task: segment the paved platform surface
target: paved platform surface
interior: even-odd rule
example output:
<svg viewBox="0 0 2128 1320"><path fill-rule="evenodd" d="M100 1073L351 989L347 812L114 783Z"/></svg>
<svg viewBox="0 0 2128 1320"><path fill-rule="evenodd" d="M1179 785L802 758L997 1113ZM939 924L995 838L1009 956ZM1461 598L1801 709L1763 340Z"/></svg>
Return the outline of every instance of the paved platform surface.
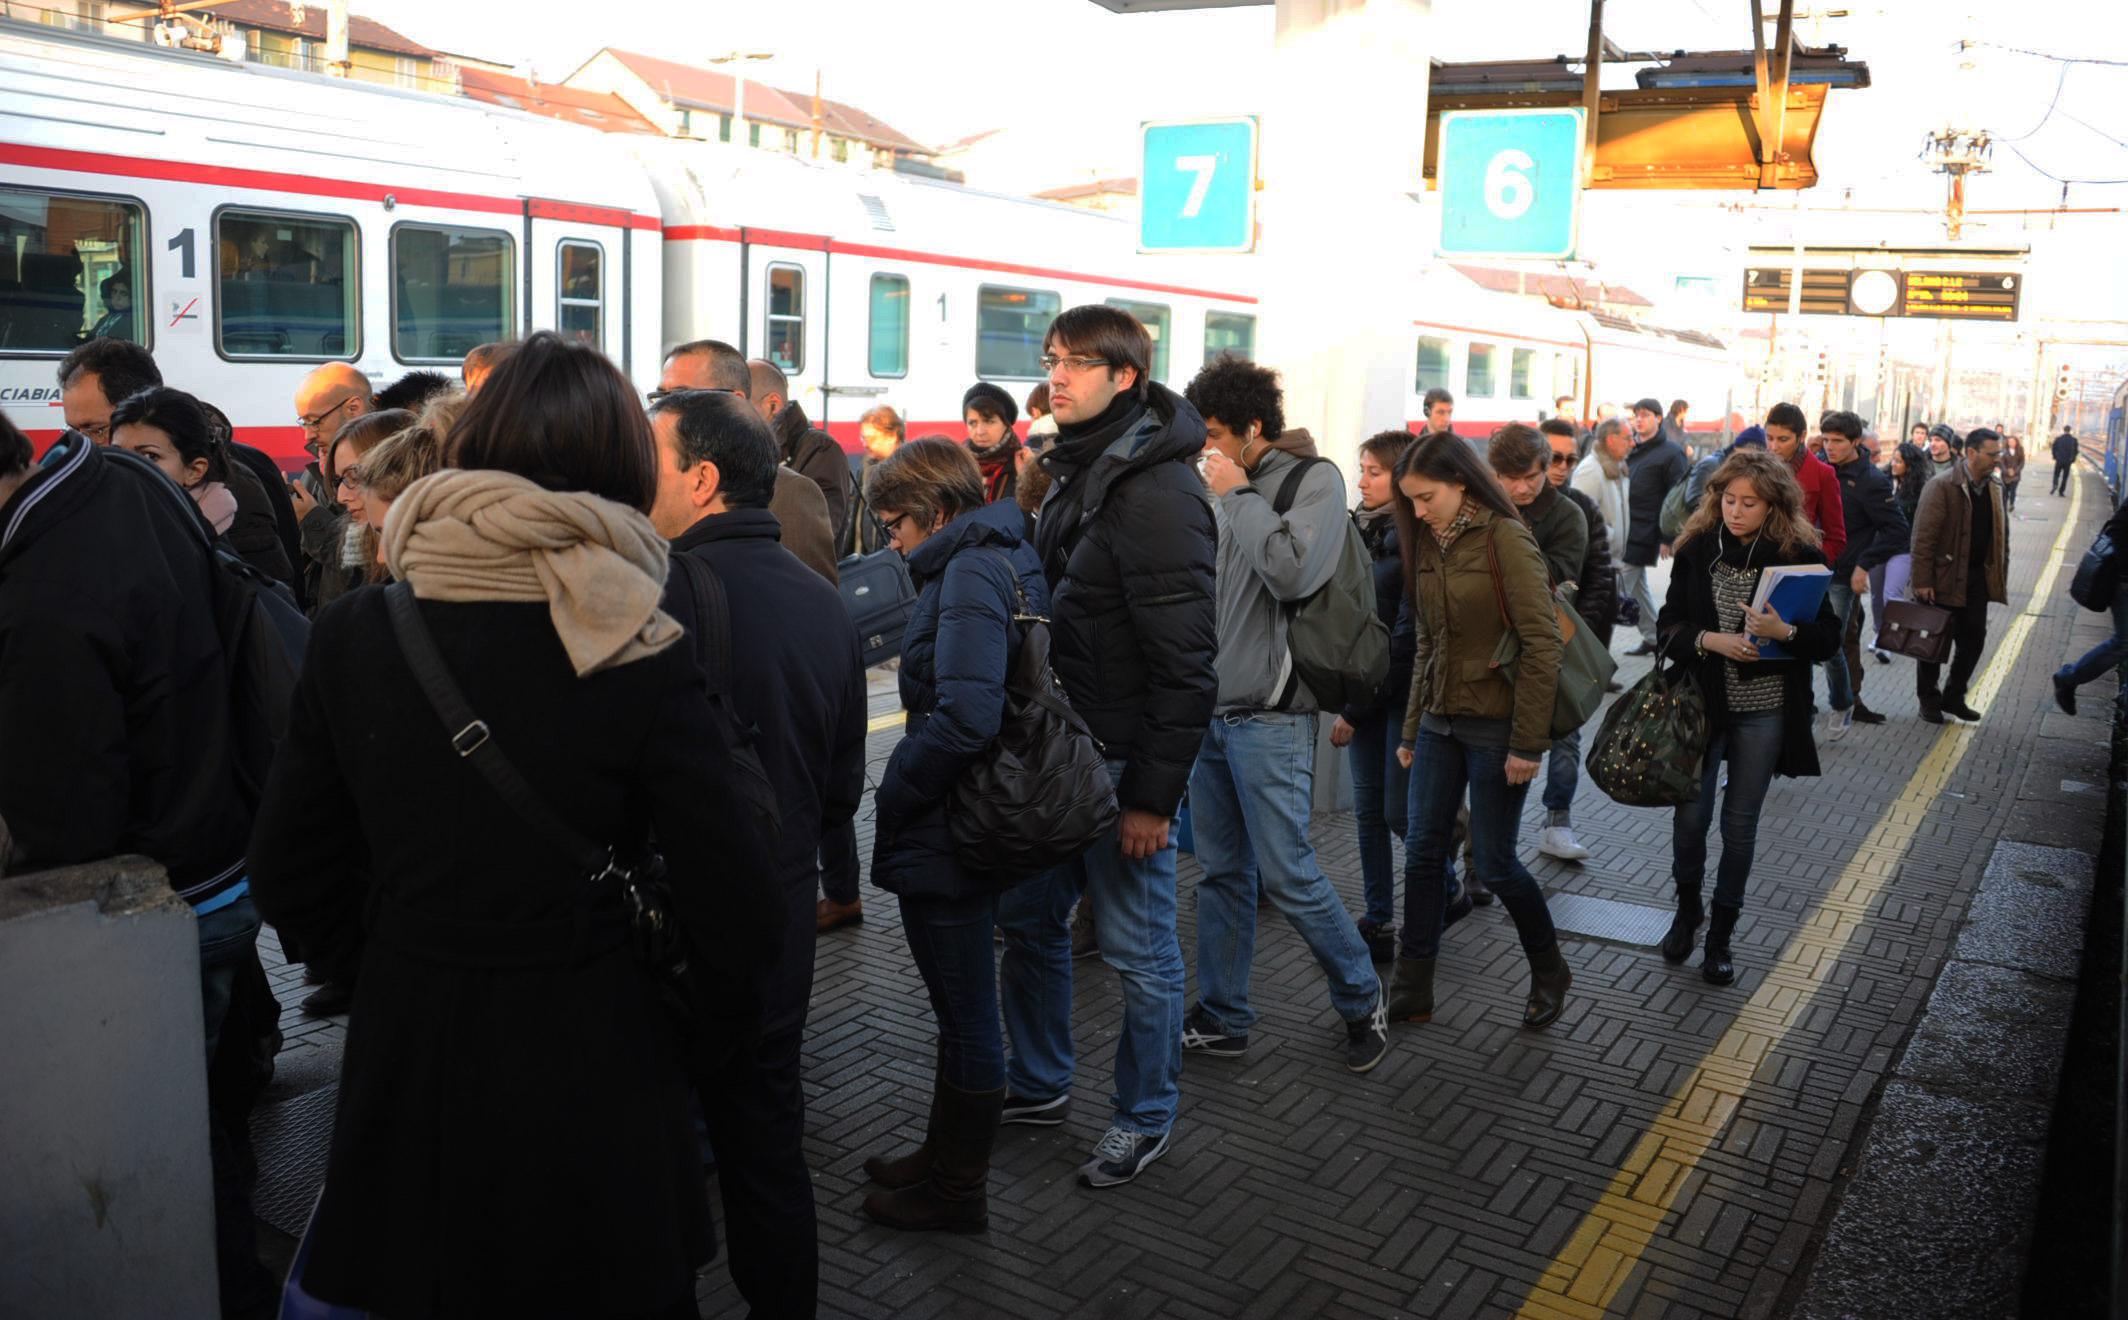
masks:
<svg viewBox="0 0 2128 1320"><path fill-rule="evenodd" d="M1911 664L1866 664L1865 699L1892 720L1821 745L1824 778L1777 781L1762 821L1758 860L1736 941L1740 981L1718 989L1640 946L1569 937L1564 948L1577 980L1563 1018L1544 1033L1518 1027L1527 967L1499 906L1453 928L1443 946L1437 1019L1395 1029L1390 1058L1363 1078L1339 1067L1341 1030L1311 956L1281 918L1267 915L1258 943L1253 996L1261 1014L1245 1060L1188 1060L1173 1150L1133 1185L1096 1194L1072 1176L1105 1125L1118 998L1114 974L1097 962L1079 962L1074 1025L1081 1065L1071 1121L1061 1129L1006 1129L999 1140L986 1236L904 1236L873 1226L858 1213L864 1155L914 1139L927 1103L934 1031L890 899L868 890L866 924L822 939L806 1056L810 1155L820 1207L823 1315L932 1317L1769 1316L1793 1313L1874 1109L1961 934L1995 844L2009 838L2090 856L2102 822L2103 782L2109 680L2086 689L2080 718L2054 711L2046 674L2095 635L2048 564L2070 505L2028 492L2013 531L2012 605L1994 610L1978 727L1937 728L1916 719ZM1574 818L1593 857L1572 867L1523 853L1551 893L1667 907L1670 813L1617 807L1584 782ZM297 972L275 964L290 1035L275 1099L330 1083L342 1026L296 1015ZM1358 861L1349 815L1323 816L1313 831L1323 865L1352 911L1359 910ZM2104 489L2086 473L2078 519L2060 543L2077 555L2100 521ZM705 1316L745 1314L720 1260L701 1279ZM1186 962L1195 968L1195 866L1184 859L1181 933ZM2015 934L2015 907L1984 912L1980 935ZM877 774L895 734L877 727L870 747ZM1543 822L1533 793L1526 845Z"/></svg>

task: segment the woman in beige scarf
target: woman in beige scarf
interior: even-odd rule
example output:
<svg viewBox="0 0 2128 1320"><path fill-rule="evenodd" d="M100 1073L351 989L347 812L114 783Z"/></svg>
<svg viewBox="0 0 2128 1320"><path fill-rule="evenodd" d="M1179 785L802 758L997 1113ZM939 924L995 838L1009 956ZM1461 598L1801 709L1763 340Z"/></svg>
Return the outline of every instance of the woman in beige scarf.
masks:
<svg viewBox="0 0 2128 1320"><path fill-rule="evenodd" d="M697 1028L711 1046L746 1016L765 957L780 946L784 906L755 825L736 805L732 769L679 624L659 609L667 549L644 515L655 490L657 451L629 383L592 348L534 335L498 369L450 431L446 470L412 483L391 506L384 528L385 559L404 586L355 589L320 613L250 852L258 905L329 968L360 969L361 997L350 1024L326 1188L313 1223L305 1286L320 1299L398 1317L510 1314L694 1317L694 1272L715 1250L688 1104L690 1060L649 970L637 959L615 882L585 875L459 753L404 656L387 612L387 593L411 587L424 628L483 728L554 819L625 856L656 849L668 864L673 910L691 942Z"/></svg>

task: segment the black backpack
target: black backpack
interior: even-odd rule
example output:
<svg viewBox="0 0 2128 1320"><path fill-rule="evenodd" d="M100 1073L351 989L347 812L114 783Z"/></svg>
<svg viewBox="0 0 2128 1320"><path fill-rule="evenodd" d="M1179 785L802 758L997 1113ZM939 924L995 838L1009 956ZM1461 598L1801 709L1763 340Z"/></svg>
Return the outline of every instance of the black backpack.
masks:
<svg viewBox="0 0 2128 1320"><path fill-rule="evenodd" d="M734 786L761 826L765 842L780 837L781 811L779 798L756 746L758 728L739 719L732 696L731 667L731 624L728 602L722 581L713 567L696 556L682 552L670 556L676 572L685 578L695 607L695 624L692 637L695 653L707 681L710 711L734 763Z"/></svg>
<svg viewBox="0 0 2128 1320"><path fill-rule="evenodd" d="M1282 709L1293 696L1295 685L1304 685L1322 710L1334 712L1350 704L1371 700L1386 678L1389 661L1389 632L1378 615L1371 558L1355 523L1348 515L1342 522L1343 543L1336 569L1325 585L1301 601L1285 605L1292 673L1278 704ZM1291 468L1273 500L1273 511L1282 518L1294 505L1302 478L1311 467L1331 461L1318 457L1302 459Z"/></svg>
<svg viewBox="0 0 2128 1320"><path fill-rule="evenodd" d="M295 688L307 646L310 625L286 586L245 562L213 534L190 497L154 465L114 446L103 451L104 458L125 464L173 500L185 525L196 530L208 560L208 585L216 632L225 658L229 684L229 756L234 783L248 811L256 813L275 752L286 731ZM195 776L193 793L213 792L210 776Z"/></svg>

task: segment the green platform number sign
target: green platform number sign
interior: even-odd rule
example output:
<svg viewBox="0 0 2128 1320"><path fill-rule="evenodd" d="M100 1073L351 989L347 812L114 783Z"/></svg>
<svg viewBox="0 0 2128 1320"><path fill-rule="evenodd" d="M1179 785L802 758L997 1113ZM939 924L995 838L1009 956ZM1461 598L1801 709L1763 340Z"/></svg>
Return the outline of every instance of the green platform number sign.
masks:
<svg viewBox="0 0 2128 1320"><path fill-rule="evenodd" d="M1146 252L1248 252L1254 247L1255 219L1257 124L1253 116L1204 121L1146 123L1142 128L1140 195L1140 250Z"/></svg>
<svg viewBox="0 0 2128 1320"><path fill-rule="evenodd" d="M1445 256L1470 255L1548 259L1571 258L1576 250L1584 117L1580 107L1561 109L1523 109L1445 112L1440 116L1438 174L1443 223L1438 251Z"/></svg>

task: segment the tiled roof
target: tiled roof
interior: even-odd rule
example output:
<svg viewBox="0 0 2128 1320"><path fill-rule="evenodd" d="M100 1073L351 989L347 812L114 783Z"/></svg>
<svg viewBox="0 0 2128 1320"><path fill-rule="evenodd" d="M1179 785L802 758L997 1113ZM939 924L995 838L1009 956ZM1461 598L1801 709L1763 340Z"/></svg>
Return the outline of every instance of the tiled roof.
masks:
<svg viewBox="0 0 2128 1320"><path fill-rule="evenodd" d="M280 0L224 0L203 11L195 11L198 17L222 20L239 26L293 34L321 42L326 39L327 6L321 3L305 4L301 22L296 21L291 5ZM349 47L379 50L391 53L434 58L436 52L373 20L358 16L349 16Z"/></svg>
<svg viewBox="0 0 2128 1320"><path fill-rule="evenodd" d="M1577 306L1652 307L1652 302L1624 285L1585 280L1571 275L1545 272L1521 272L1496 268L1458 264L1453 268L1467 278L1489 290L1538 296L1570 303Z"/></svg>
<svg viewBox="0 0 2128 1320"><path fill-rule="evenodd" d="M1136 196L1139 190L1139 181L1133 177L1105 179L1046 190L1032 194L1036 199L1063 202L1108 195Z"/></svg>
<svg viewBox="0 0 2128 1320"><path fill-rule="evenodd" d="M658 133L657 128L616 95L590 92L560 84L532 82L517 76L461 66L460 75L464 94L471 99L539 114L609 132Z"/></svg>
<svg viewBox="0 0 2128 1320"><path fill-rule="evenodd" d="M605 51L647 83L661 96L681 106L733 113L736 100L735 78L730 74L608 47ZM822 98L823 131L858 139L874 146L928 155L930 150L862 109ZM745 109L748 119L804 130L812 127L811 94L781 90L748 78Z"/></svg>

